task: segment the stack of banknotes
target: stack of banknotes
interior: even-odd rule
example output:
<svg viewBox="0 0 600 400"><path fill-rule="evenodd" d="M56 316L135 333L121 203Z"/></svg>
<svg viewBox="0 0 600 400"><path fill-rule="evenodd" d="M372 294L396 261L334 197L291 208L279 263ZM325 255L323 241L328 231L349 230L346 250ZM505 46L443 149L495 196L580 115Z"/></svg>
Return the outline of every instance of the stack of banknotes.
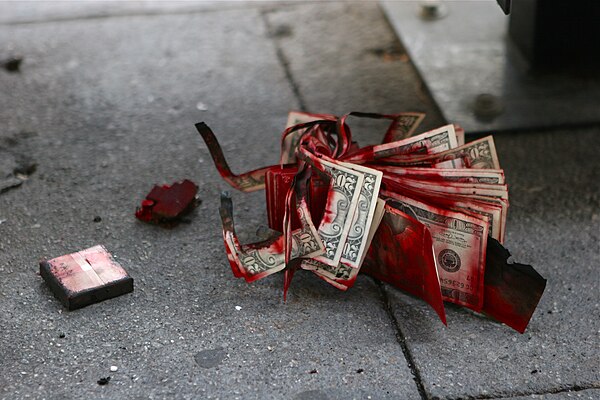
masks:
<svg viewBox="0 0 600 400"><path fill-rule="evenodd" d="M503 246L509 202L504 173L500 166L493 139L490 135L465 143L465 131L453 123L427 132L415 134L425 114L407 113L388 115L365 113L350 113L344 116L289 112L287 126L281 137L280 164L237 175L230 170L214 134L203 122L195 125L206 142L221 176L232 186L244 192L265 189L270 235L259 243L241 244L236 233L231 199L227 193L222 194L221 215L226 253L234 275L251 282L284 270L284 296L295 271L301 269L310 271L325 281L342 290L352 287L359 273L366 273L427 301L445 323L444 301L454 303L491 316L523 332L544 290L546 281L530 266L508 263L509 253ZM360 147L351 134L350 121L359 118L389 120L382 143Z"/></svg>

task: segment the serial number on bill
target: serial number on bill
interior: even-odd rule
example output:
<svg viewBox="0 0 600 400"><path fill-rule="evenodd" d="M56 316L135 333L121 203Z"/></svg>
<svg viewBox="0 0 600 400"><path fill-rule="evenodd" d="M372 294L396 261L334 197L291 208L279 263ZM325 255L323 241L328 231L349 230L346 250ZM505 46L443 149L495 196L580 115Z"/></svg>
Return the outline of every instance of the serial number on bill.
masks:
<svg viewBox="0 0 600 400"><path fill-rule="evenodd" d="M469 283L467 283L456 280L445 278L440 278L440 284L447 287L452 287L461 289L472 290L473 286Z"/></svg>

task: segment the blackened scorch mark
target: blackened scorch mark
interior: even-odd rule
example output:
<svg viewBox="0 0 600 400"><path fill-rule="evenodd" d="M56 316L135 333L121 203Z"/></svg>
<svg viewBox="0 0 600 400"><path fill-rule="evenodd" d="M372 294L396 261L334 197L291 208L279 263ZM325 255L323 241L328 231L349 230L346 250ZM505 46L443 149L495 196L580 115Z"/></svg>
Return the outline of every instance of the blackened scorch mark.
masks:
<svg viewBox="0 0 600 400"><path fill-rule="evenodd" d="M99 379L97 382L97 384L102 386L106 385L110 382L111 378L109 375L108 377L104 377Z"/></svg>
<svg viewBox="0 0 600 400"><path fill-rule="evenodd" d="M20 67L23 60L23 58L21 57L10 57L10 58L0 61L0 63L5 70L12 73L18 72L20 71Z"/></svg>

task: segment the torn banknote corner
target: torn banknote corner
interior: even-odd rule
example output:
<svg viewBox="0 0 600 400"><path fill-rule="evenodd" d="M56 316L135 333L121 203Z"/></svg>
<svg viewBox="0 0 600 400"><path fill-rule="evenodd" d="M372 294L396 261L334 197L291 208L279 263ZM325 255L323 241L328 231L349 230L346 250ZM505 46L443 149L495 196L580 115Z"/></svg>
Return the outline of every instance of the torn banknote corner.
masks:
<svg viewBox="0 0 600 400"><path fill-rule="evenodd" d="M523 333L545 289L546 280L530 266L508 262L509 253L503 246L509 202L507 186L491 135L465 144L464 130L457 125L447 125L421 134L414 134L424 117L423 113L404 113L392 115L353 112L343 116L291 112L281 139L281 155L279 164L236 175L230 169L214 134L205 123L197 123L196 127L208 147L220 175L233 187L244 192L265 189L269 227L277 233L258 243L242 244L236 235L231 198L225 191L222 195L220 212L226 253L234 275L251 282L281 271L284 275L284 299L295 271L304 269L343 291L352 287L359 273L366 273L426 301L446 324L444 302L451 302L488 315ZM352 138L348 117L386 120L390 122L381 144L360 147Z"/></svg>
<svg viewBox="0 0 600 400"><path fill-rule="evenodd" d="M197 185L191 181L186 179L180 182L176 182L171 185L154 186L137 209L135 214L136 218L145 222L160 224L170 226L180 221L182 217L190 212L199 202L196 196L198 189Z"/></svg>
<svg viewBox="0 0 600 400"><path fill-rule="evenodd" d="M40 262L40 274L55 295L67 309L72 310L128 293L133 291L133 280L122 267L118 264L107 250L101 244L87 249Z"/></svg>

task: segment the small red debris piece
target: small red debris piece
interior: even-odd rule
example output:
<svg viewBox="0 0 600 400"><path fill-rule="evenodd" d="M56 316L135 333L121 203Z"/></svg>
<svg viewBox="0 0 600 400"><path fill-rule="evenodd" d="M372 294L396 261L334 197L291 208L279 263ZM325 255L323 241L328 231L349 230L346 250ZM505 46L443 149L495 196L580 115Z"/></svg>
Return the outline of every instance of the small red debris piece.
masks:
<svg viewBox="0 0 600 400"><path fill-rule="evenodd" d="M141 207L137 209L135 214L137 218L145 222L160 223L175 221L194 207L196 203L196 195L199 187L188 179L169 185L155 186L141 203Z"/></svg>
<svg viewBox="0 0 600 400"><path fill-rule="evenodd" d="M133 280L121 266L116 262L108 251L103 246L99 245L88 249L65 255L49 260L40 261L40 274L49 286L54 294L64 305L67 309L72 310L76 309L133 291Z"/></svg>

